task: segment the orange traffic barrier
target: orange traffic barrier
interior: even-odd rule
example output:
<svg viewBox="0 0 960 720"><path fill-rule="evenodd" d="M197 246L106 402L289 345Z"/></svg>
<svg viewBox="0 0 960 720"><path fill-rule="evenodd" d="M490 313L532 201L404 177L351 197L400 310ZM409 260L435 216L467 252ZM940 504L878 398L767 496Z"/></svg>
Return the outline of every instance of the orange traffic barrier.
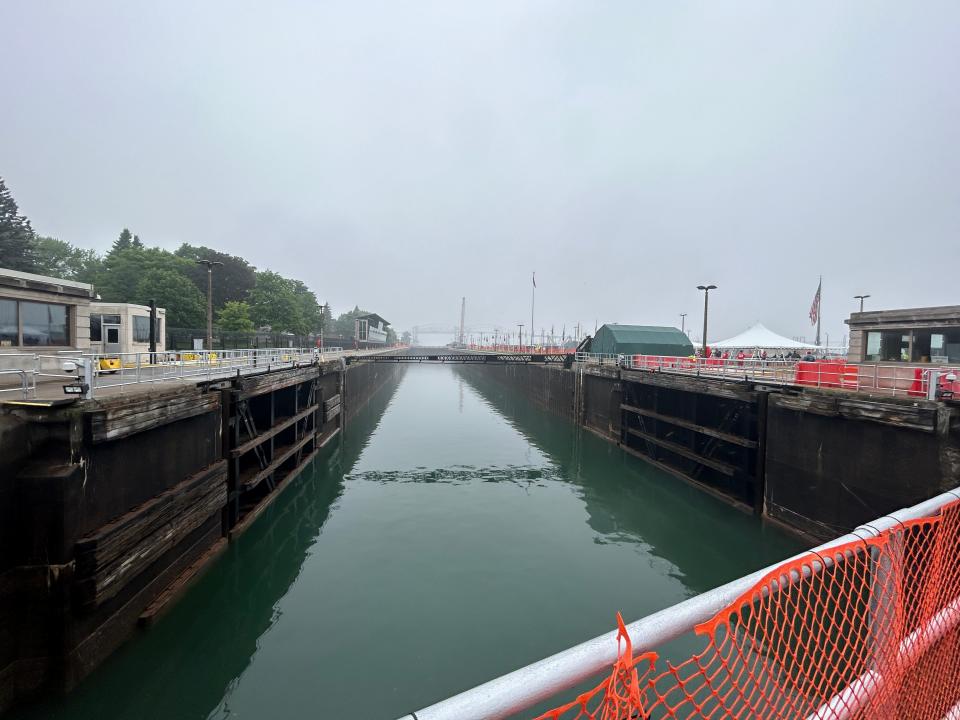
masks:
<svg viewBox="0 0 960 720"><path fill-rule="evenodd" d="M879 720L956 718L960 712L960 506L954 501L935 517L903 522L878 536L814 552L783 563L709 620L694 629L703 642L703 650L676 663L662 663L654 651L635 656L620 618L620 655L610 674L598 687L543 715L538 720L619 720L623 718L704 718L734 720L838 719Z"/></svg>

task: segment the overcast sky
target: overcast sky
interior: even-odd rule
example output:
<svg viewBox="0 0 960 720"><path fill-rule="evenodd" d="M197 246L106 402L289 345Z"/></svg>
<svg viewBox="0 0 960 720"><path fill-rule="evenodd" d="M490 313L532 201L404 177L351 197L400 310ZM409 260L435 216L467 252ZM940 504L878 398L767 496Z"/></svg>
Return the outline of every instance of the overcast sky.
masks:
<svg viewBox="0 0 960 720"><path fill-rule="evenodd" d="M679 325L681 311L699 328L703 299L694 286L711 282L711 339L732 335L758 320L787 336L814 337L807 316L820 273L824 276L824 331L838 340L857 293L871 293L868 309L960 303L956 274L960 253L960 2L942 2L602 2L520 1L434 2L44 2L5 0L0 6L0 172L38 232L104 251L125 225L151 245L204 244L247 257L253 264L304 280L338 312L358 305L384 315L401 330L420 323L458 323L461 296L467 296L467 325L529 323L531 272L537 270L537 328L608 321Z"/></svg>

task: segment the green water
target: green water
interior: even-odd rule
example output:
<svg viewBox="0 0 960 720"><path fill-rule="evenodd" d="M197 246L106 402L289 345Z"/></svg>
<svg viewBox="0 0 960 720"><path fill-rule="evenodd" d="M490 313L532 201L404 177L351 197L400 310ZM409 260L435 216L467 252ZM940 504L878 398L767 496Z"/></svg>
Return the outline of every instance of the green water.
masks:
<svg viewBox="0 0 960 720"><path fill-rule="evenodd" d="M630 621L800 550L798 541L694 489L561 420L529 407L495 385L445 366L413 366L369 402L337 446L329 448L227 552L175 608L154 627L126 645L68 697L31 708L16 717L72 720L114 718L158 719L393 718L613 628L618 609Z"/></svg>

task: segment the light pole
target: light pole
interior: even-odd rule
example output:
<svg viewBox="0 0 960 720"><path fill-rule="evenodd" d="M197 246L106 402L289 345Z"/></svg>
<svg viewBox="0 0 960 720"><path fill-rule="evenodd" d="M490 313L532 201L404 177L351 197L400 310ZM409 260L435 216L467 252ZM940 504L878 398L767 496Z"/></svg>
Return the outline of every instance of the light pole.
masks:
<svg viewBox="0 0 960 720"><path fill-rule="evenodd" d="M195 260L197 264L206 266L208 278L207 301L207 329L206 348L208 352L212 351L212 272L213 266L222 266L223 262L207 260Z"/></svg>
<svg viewBox="0 0 960 720"><path fill-rule="evenodd" d="M864 300L872 296L868 294L863 295L857 295L853 297L860 300L860 312L862 313L864 310Z"/></svg>
<svg viewBox="0 0 960 720"><path fill-rule="evenodd" d="M518 352L522 352L523 349L522 344L522 331L525 324L519 323L518 324L519 331L518 336Z"/></svg>
<svg viewBox="0 0 960 720"><path fill-rule="evenodd" d="M685 335L685 319L688 313L680 313L680 316L682 320L682 325L681 330Z"/></svg>
<svg viewBox="0 0 960 720"><path fill-rule="evenodd" d="M714 285L699 285L696 289L704 291L704 307L703 330L702 346L703 346L702 355L705 359L707 352L707 340L708 318L708 305L709 291L718 288Z"/></svg>

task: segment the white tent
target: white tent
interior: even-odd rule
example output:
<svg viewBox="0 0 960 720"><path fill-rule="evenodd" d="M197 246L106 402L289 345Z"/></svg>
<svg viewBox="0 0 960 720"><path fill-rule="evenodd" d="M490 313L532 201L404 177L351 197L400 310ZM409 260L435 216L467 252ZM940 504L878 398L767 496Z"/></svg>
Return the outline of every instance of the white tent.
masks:
<svg viewBox="0 0 960 720"><path fill-rule="evenodd" d="M755 348L768 349L815 349L815 345L798 342L775 333L758 322L741 333L729 339L708 344L710 348L725 349L750 349Z"/></svg>

